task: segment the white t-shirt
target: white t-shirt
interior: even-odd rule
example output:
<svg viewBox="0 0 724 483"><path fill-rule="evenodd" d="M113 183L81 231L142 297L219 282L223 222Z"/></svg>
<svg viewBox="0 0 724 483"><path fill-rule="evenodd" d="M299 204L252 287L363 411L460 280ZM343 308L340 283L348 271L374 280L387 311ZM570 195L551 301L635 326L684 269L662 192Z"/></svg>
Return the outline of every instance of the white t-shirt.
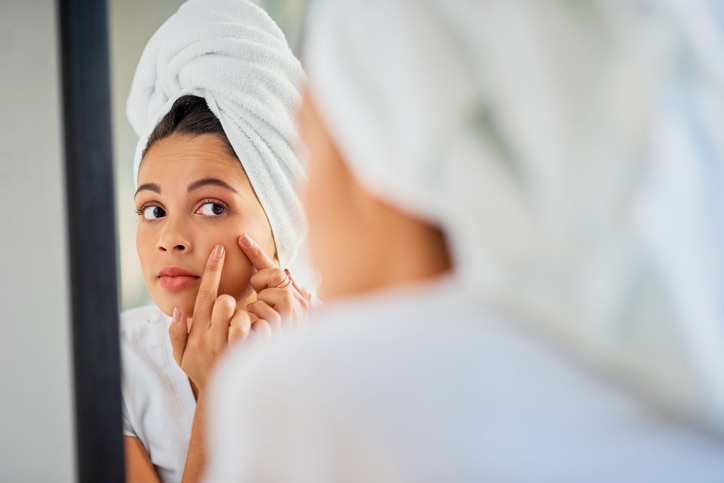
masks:
<svg viewBox="0 0 724 483"><path fill-rule="evenodd" d="M384 482L716 482L724 481L724 443L667 418L512 323L485 310L471 297L466 297L448 280L327 306L304 330L281 337L267 349L238 346L226 353L212 382L209 404L210 450L206 481L216 483L247 481L331 483Z"/></svg>
<svg viewBox="0 0 724 483"><path fill-rule="evenodd" d="M186 458L196 404L188 378L174 360L168 330L171 320L154 305L126 311L121 316L121 331L122 379L124 435L137 437L143 444L163 483L181 482Z"/></svg>

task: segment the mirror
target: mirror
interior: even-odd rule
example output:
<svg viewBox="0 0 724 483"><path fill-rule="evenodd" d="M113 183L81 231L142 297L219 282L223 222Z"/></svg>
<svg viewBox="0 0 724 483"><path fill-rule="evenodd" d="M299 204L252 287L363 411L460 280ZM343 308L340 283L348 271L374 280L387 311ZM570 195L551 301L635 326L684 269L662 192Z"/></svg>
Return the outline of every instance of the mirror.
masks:
<svg viewBox="0 0 724 483"><path fill-rule="evenodd" d="M149 304L151 300L145 288L135 246L135 235L137 219L132 202L134 187L132 164L137 138L126 118L125 105L135 68L146 43L160 25L183 4L183 0L169 0L162 2L151 2L140 0L108 0L108 11L110 42L112 116L113 136L113 148L118 239L120 306L122 310ZM267 11L284 32L292 49L298 54L304 16L308 5L308 0L256 0L255 3Z"/></svg>
<svg viewBox="0 0 724 483"><path fill-rule="evenodd" d="M126 117L126 103L137 64L148 41L154 33L184 2L180 0L170 0L163 2L150 2L139 0L108 0L109 37L110 55L113 151L115 186L116 225L118 233L119 307L121 311L153 304L145 286L135 244L138 219L133 201L135 186L132 167L135 150L138 140ZM283 30L293 50L298 48L301 26L307 2L303 0L267 0L254 2L266 10ZM129 454L133 454L134 449L130 448Z"/></svg>

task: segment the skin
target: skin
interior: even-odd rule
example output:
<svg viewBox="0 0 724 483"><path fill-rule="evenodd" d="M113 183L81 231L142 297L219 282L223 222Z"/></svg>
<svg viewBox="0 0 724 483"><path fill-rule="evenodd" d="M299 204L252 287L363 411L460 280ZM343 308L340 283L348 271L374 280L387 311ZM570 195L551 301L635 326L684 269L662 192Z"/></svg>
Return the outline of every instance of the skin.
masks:
<svg viewBox="0 0 724 483"><path fill-rule="evenodd" d="M231 295L238 303L254 300L253 290L248 282L253 272L253 265L242 252L236 248L238 237L245 232L261 242L263 249L270 253L275 253L273 238L266 216L238 160L231 155L217 136L209 134L193 137L173 134L151 146L141 165L138 176L138 188L134 200L139 216L136 241L137 249L145 281L153 300L168 316L176 306L191 317L207 258L217 244L223 245L227 253L224 262L224 272L219 283L219 293ZM180 289L169 289L163 286L159 273L164 267L179 267L193 274L195 281Z"/></svg>
<svg viewBox="0 0 724 483"><path fill-rule="evenodd" d="M292 324L304 318L308 309L308 293L293 280L293 275L277 266L273 236L267 218L238 160L230 154L222 140L214 135L187 136L172 134L149 149L141 165L138 178L139 186L134 199L139 218L137 233L137 248L146 284L153 299L165 314L173 316L169 332L175 360L188 376L197 401L183 481L199 481L205 459L203 441L206 382L219 356L231 342L252 338L256 341L267 341L284 320ZM159 481L145 448L137 438L125 437L127 482ZM187 275L177 278L160 276L170 267L183 270Z"/></svg>
<svg viewBox="0 0 724 483"><path fill-rule="evenodd" d="M309 226L309 240L311 257L321 276L320 294L323 299L330 300L377 291L436 277L451 270L451 262L442 231L374 196L357 181L323 121L311 92L307 89L298 117L299 130L309 155L308 182L302 195Z"/></svg>

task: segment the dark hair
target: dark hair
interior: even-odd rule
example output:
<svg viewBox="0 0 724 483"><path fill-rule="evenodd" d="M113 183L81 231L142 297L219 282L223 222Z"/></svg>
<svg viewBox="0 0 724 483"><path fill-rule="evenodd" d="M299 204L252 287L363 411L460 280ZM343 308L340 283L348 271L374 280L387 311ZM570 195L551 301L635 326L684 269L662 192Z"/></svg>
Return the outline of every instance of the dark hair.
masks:
<svg viewBox="0 0 724 483"><path fill-rule="evenodd" d="M157 142L175 133L192 137L204 134L213 134L218 136L224 143L232 156L238 158L219 120L211 111L203 98L192 95L186 95L177 99L169 111L156 126L150 135L142 154L143 159L149 149Z"/></svg>

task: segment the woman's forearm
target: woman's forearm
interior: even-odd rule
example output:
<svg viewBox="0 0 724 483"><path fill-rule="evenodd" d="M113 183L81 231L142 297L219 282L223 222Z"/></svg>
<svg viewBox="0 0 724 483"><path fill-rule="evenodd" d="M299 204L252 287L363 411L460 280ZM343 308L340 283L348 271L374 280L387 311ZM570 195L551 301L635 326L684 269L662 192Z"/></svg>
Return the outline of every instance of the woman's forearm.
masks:
<svg viewBox="0 0 724 483"><path fill-rule="evenodd" d="M205 433L205 423L204 419L205 405L204 391L200 391L197 397L197 403L193 421L187 456L182 481L182 483L194 483L200 481L205 461L204 441Z"/></svg>

